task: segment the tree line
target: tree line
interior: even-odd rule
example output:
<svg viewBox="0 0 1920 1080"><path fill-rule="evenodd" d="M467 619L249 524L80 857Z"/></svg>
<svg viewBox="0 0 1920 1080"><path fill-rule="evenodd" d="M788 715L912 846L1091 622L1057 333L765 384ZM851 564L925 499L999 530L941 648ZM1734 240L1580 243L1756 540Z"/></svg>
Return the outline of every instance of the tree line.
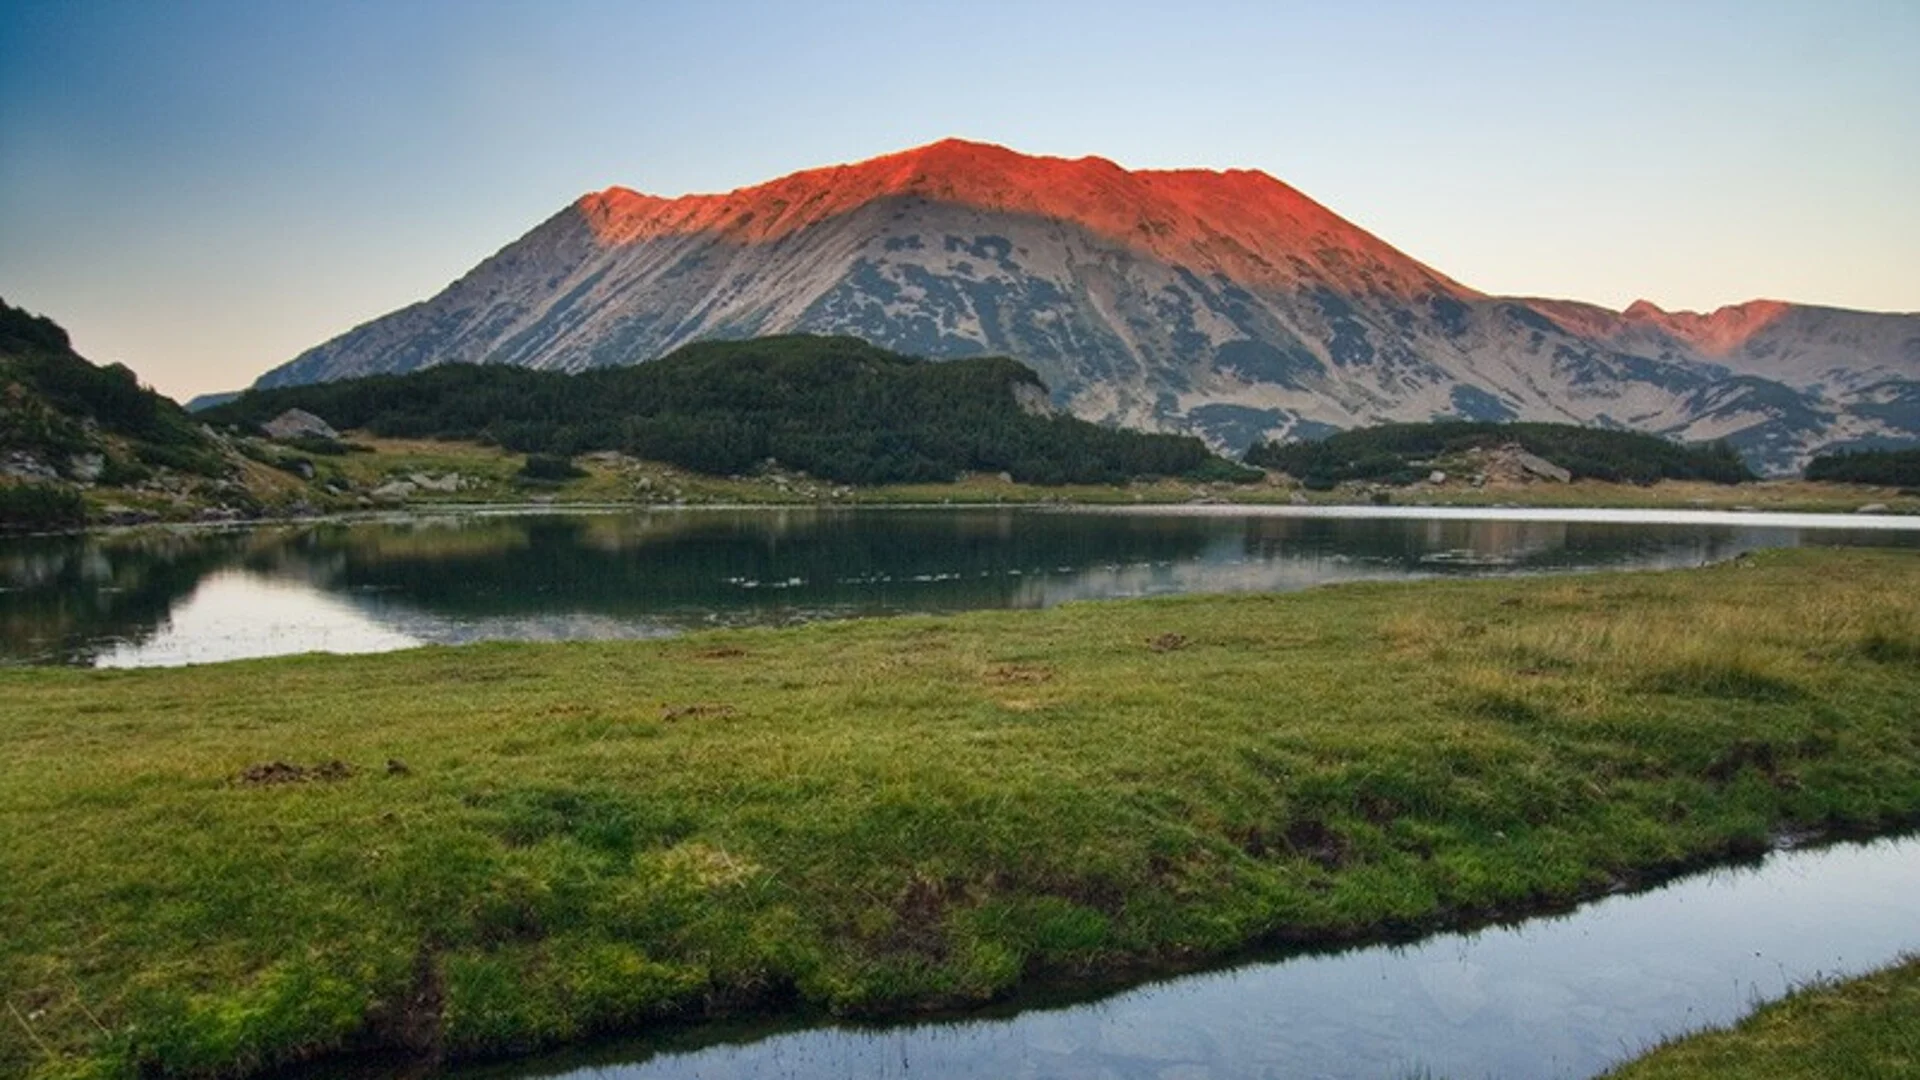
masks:
<svg viewBox="0 0 1920 1080"><path fill-rule="evenodd" d="M1846 451L1812 458L1805 470L1807 480L1912 488L1920 488L1920 447L1901 450L1868 450Z"/></svg>
<svg viewBox="0 0 1920 1080"><path fill-rule="evenodd" d="M709 474L748 473L769 458L829 481L862 484L944 481L964 472L1006 472L1018 481L1042 484L1123 482L1142 476L1246 479L1247 471L1213 454L1195 437L1119 431L1069 417L1030 413L1019 405L1022 394L1044 399L1047 390L1032 370L1004 356L930 362L895 354L850 337L790 335L739 341L702 342L648 363L565 374L505 365L442 365L414 372L248 392L201 415L212 422L255 426L294 406L316 414L334 426L383 436L478 440L516 451L568 458L587 451L615 450Z"/></svg>
<svg viewBox="0 0 1920 1080"><path fill-rule="evenodd" d="M1475 449L1514 444L1569 471L1575 478L1641 484L1669 479L1740 483L1756 479L1733 447L1724 441L1690 446L1647 434L1563 424L1529 422L1507 423L1444 420L1426 423L1396 423L1341 432L1316 442L1257 442L1244 456L1248 464L1285 471L1310 487L1327 488L1344 481L1370 481L1408 484L1425 474L1427 463Z"/></svg>

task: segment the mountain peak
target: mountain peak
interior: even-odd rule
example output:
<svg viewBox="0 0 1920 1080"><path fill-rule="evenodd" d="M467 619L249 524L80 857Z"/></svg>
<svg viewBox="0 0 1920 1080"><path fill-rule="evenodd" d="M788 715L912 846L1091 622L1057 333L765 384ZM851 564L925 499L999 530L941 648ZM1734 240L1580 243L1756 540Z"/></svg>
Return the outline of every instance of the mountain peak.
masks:
<svg viewBox="0 0 1920 1080"><path fill-rule="evenodd" d="M1478 295L1405 256L1279 180L1257 170L1128 170L1105 158L1033 156L990 143L950 138L854 163L811 169L731 192L665 199L617 187L583 197L574 204L601 244L612 247L669 236L702 234L741 244L772 243L886 200L921 200L1067 223L1171 263L1244 281L1300 287L1328 285L1368 293Z"/></svg>
<svg viewBox="0 0 1920 1080"><path fill-rule="evenodd" d="M1628 320L1650 323L1711 355L1722 356L1740 347L1787 312L1790 306L1780 301L1760 299L1720 307L1709 313L1689 311L1666 311L1650 301L1642 299L1634 302L1622 314Z"/></svg>

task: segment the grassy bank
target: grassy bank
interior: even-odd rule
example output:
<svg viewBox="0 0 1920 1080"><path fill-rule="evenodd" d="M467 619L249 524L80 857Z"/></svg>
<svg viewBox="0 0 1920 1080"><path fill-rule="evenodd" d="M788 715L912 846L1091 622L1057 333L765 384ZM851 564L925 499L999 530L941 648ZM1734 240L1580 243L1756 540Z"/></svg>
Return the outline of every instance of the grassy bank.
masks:
<svg viewBox="0 0 1920 1080"><path fill-rule="evenodd" d="M311 479L235 452L231 485L200 483L175 490L97 486L82 490L89 521L99 524L144 520L185 521L229 516L271 518L456 504L777 505L1026 504L1069 503L1086 505L1169 504L1210 501L1257 505L1299 501L1332 505L1371 505L1377 494L1368 485L1347 485L1328 491L1306 491L1278 476L1271 482L1211 484L1170 478L1125 484L1030 485L991 474L971 474L950 482L859 486L834 484L782 469L735 475L710 475L615 455L587 455L575 460L585 475L556 483L530 482L519 475L526 457L497 447L440 440L379 438L355 431L347 437L357 452L320 456L254 441L247 446L260 458L307 465ZM1455 478L1444 484L1385 489L1385 498L1394 505L1747 510L1845 513L1876 505L1891 513L1920 514L1920 496L1892 488L1787 480L1728 485L1694 481L1664 481L1646 486L1585 480L1568 483L1492 483L1476 488ZM397 490L393 485L422 477L439 486Z"/></svg>
<svg viewBox="0 0 1920 1080"><path fill-rule="evenodd" d="M1764 1008L1731 1029L1709 1032L1677 1040L1609 1074L1609 1080L1688 1080L1741 1076L1763 1076L1780 1080L1869 1080L1920 1075L1920 957L1865 977L1811 987Z"/></svg>
<svg viewBox="0 0 1920 1080"><path fill-rule="evenodd" d="M382 439L356 434L351 438L375 452L349 455L323 462L349 489L364 491L417 472L468 477L471 482L457 493L417 492L411 502L525 501L531 496L567 502L838 504L1179 504L1201 499L1250 504L1287 503L1298 497L1316 504L1349 505L1371 503L1371 492L1353 487L1321 492L1305 491L1290 483L1207 484L1167 479L1123 485L1082 484L1054 485L1025 484L982 473L952 482L863 486L836 485L782 472L737 477L704 475L653 462L590 456L577 459L587 476L559 485L531 486L514 481L524 457L493 447L429 440ZM1732 485L1695 481L1665 481L1644 485L1585 480L1568 483L1496 483L1476 488L1456 479L1439 486L1420 484L1388 491L1395 505L1580 507L1848 512L1877 503L1893 513L1920 513L1920 498L1891 488L1785 480Z"/></svg>
<svg viewBox="0 0 1920 1080"><path fill-rule="evenodd" d="M1281 596L1213 597L857 622L613 644L487 645L352 658L290 658L170 671L0 671L0 991L7 1004L0 1073L52 1076L213 1073L370 1043L457 1054L509 1051L671 1017L814 1006L855 1014L970 1002L1006 993L1027 977L1103 974L1217 958L1251 942L1374 936L1550 905L1704 859L1761 848L1785 824L1877 829L1920 814L1920 559L1892 553L1788 550L1697 572L1339 587Z"/></svg>

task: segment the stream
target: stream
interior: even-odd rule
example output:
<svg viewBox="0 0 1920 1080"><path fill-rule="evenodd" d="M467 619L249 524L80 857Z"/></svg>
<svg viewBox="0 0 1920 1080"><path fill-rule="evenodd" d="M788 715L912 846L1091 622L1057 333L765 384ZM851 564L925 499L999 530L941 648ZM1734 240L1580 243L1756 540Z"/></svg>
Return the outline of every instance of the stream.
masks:
<svg viewBox="0 0 1920 1080"><path fill-rule="evenodd" d="M637 1043L458 1074L465 1079L563 1077L567 1080L893 1078L924 1077L1197 1080L1201 1078L1576 1078L1593 1076L1674 1035L1727 1023L1811 980L1865 973L1920 948L1920 836L1774 852L1755 865L1707 870L1644 892L1609 896L1562 915L1399 944L1304 955L1167 979L1086 1003L891 1027L817 1027L706 1045Z"/></svg>

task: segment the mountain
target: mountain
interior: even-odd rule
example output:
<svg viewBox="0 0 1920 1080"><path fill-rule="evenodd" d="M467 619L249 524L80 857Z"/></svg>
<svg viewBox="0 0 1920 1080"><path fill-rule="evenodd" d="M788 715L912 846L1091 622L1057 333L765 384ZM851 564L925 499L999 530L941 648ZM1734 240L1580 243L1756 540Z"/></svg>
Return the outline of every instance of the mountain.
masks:
<svg viewBox="0 0 1920 1080"><path fill-rule="evenodd" d="M1005 353L1035 368L1064 409L1107 424L1203 434L1214 445L1237 451L1262 438L1309 437L1367 424L1444 417L1557 421L1652 432L1687 440L1727 439L1760 468L1790 471L1817 449L1920 441L1920 318L1757 301L1704 314L1666 312L1644 301L1619 312L1579 302L1486 296L1408 257L1285 184L1257 171L1129 171L1101 158L1037 158L990 145L950 140L856 164L812 170L725 194L659 198L616 187L582 197L433 297L351 330L261 377L261 388L456 363L503 363L569 371L652 360L690 341L795 332L855 335L886 348L941 359Z"/></svg>
<svg viewBox="0 0 1920 1080"><path fill-rule="evenodd" d="M240 396L243 391L223 391L199 394L186 401L183 406L188 413L199 413L231 401Z"/></svg>

